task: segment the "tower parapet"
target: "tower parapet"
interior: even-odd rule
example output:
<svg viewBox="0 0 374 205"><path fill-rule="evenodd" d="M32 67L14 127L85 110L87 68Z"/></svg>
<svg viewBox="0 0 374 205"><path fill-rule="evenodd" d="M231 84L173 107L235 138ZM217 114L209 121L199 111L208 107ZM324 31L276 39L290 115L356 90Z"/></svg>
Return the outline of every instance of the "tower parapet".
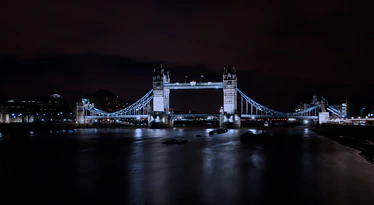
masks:
<svg viewBox="0 0 374 205"><path fill-rule="evenodd" d="M169 71L166 71L163 67L161 63L160 68L161 69L154 69L153 80L153 86L154 88L158 86L163 86L163 83L170 83L170 78Z"/></svg>
<svg viewBox="0 0 374 205"><path fill-rule="evenodd" d="M235 80L235 81L237 80L236 71L235 67L229 66L230 67L225 68L227 67L224 67L223 78L225 80Z"/></svg>

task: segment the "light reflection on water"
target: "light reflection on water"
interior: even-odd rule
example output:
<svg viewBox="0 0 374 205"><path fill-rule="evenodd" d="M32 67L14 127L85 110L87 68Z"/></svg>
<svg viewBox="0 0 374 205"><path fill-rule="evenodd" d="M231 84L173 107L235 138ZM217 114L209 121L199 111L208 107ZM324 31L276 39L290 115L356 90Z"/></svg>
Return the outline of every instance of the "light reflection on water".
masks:
<svg viewBox="0 0 374 205"><path fill-rule="evenodd" d="M53 147L43 152L51 161L46 162L34 155L33 162L58 163L61 156L53 156L62 152L64 158L71 154L74 162L64 164L64 172L41 174L37 177L54 176L60 178L66 177L67 170L74 170L79 173L71 179L80 185L78 189L83 201L90 200L94 202L102 200L109 195L112 201L118 201L122 204L245 204L272 203L281 200L278 196L285 200L299 204L352 204L352 200L360 204L374 201L374 182L373 165L360 157L356 151L319 136L306 128L295 129L291 128L270 129L263 130L269 133L279 133L283 135L292 135L291 139L296 139L279 144L248 146L240 142L240 134L250 131L256 134L263 132L262 129L251 129L245 128L237 130L229 129L227 133L208 135L215 128L189 128L157 129L138 128L134 129L77 129L73 134L79 142L77 146L69 149L76 149L71 152L62 147L55 152ZM165 145L161 143L168 138L183 138L189 142L181 145ZM330 195L346 196L346 200L340 200ZM39 178L32 180L37 182Z"/></svg>
<svg viewBox="0 0 374 205"><path fill-rule="evenodd" d="M142 131L142 129L138 128L136 129L135 130L135 137L137 138L141 138L143 136Z"/></svg>

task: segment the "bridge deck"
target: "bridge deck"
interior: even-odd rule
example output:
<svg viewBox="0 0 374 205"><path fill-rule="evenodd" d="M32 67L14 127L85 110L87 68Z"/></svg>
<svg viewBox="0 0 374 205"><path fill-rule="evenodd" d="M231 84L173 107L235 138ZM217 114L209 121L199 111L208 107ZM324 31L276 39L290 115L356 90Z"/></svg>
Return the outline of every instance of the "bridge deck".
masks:
<svg viewBox="0 0 374 205"><path fill-rule="evenodd" d="M259 118L287 118L304 119L318 119L318 116L284 116L268 115L255 115L243 114L242 113L241 118L256 118L254 119Z"/></svg>
<svg viewBox="0 0 374 205"><path fill-rule="evenodd" d="M246 118L286 118L305 119L318 119L318 116L284 116L264 115L253 115L243 114L242 113L241 118L245 119ZM120 115L118 116L85 116L85 119L104 119L108 118L112 119L131 118L136 118L141 119L148 118L148 115ZM219 117L220 114L171 114L172 117Z"/></svg>
<svg viewBox="0 0 374 205"><path fill-rule="evenodd" d="M164 86L170 89L218 89L223 88L223 83L221 82L210 82L198 83L194 83L190 82L192 83L165 83Z"/></svg>
<svg viewBox="0 0 374 205"><path fill-rule="evenodd" d="M148 115L127 115L111 116L105 116L101 115L103 116L85 116L85 119L108 119L106 118L113 119L128 118L148 118Z"/></svg>

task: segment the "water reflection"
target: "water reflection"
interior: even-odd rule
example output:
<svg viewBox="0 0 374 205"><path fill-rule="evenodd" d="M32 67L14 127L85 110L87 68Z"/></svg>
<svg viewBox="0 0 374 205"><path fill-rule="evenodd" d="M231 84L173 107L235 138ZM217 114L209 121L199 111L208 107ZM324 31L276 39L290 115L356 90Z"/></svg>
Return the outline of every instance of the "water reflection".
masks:
<svg viewBox="0 0 374 205"><path fill-rule="evenodd" d="M143 134L142 133L142 129L141 128L137 128L136 130L135 128L135 137L137 138L141 138Z"/></svg>
<svg viewBox="0 0 374 205"><path fill-rule="evenodd" d="M55 196L60 196L67 191L77 198L65 204L105 204L110 203L123 204L273 204L282 201L299 204L368 204L374 200L374 182L373 165L361 158L356 151L324 138L305 128L289 128L267 129L266 132L277 133L279 137L289 136L283 143L251 147L242 144L239 139L240 134L249 131L260 133L262 129L253 129L229 130L229 132L210 136L208 132L215 129L184 128L170 129L140 129L78 129L72 134L65 136L77 136L71 139L62 136L45 141L39 140L23 148L14 147L10 150L5 143L0 143L0 160L10 166L0 165L1 189L8 179L15 179L14 173L20 175L19 179L32 181L32 187L40 190L33 193ZM181 145L163 145L163 140L172 137L188 139L188 143ZM29 203L38 202L35 198L29 199ZM25 175L24 170L33 174ZM17 167L20 163L26 166Z"/></svg>
<svg viewBox="0 0 374 205"><path fill-rule="evenodd" d="M304 137L308 137L309 129L308 128L304 128Z"/></svg>
<svg viewBox="0 0 374 205"><path fill-rule="evenodd" d="M133 147L128 163L129 164L124 164L124 168L129 170L129 183L127 188L129 191L129 193L131 204L136 204L136 200L137 200L142 197L142 193L143 193L147 190L143 190L146 183L145 175L146 159L149 156L146 156L143 150L144 145L144 141L135 141ZM141 138L143 133L141 129L139 128L135 130L134 130L136 139L137 138Z"/></svg>

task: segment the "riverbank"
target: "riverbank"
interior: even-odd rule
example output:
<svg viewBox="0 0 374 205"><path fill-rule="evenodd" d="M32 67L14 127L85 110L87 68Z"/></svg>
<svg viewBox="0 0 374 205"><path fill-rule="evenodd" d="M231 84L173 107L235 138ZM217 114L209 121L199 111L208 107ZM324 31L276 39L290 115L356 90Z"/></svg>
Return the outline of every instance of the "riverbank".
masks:
<svg viewBox="0 0 374 205"><path fill-rule="evenodd" d="M8 136L19 137L23 137L32 135L32 133L42 134L51 133L55 133L62 130L66 131L73 130L79 128L84 128L84 125L82 125L74 123L10 123L8 124L0 124L0 131L1 135L5 138Z"/></svg>
<svg viewBox="0 0 374 205"><path fill-rule="evenodd" d="M366 127L352 126L338 125L324 124L317 127L312 127L309 129L320 135L326 137L339 143L345 146L349 146L350 147L361 151L360 155L372 163L374 163L374 127Z"/></svg>

